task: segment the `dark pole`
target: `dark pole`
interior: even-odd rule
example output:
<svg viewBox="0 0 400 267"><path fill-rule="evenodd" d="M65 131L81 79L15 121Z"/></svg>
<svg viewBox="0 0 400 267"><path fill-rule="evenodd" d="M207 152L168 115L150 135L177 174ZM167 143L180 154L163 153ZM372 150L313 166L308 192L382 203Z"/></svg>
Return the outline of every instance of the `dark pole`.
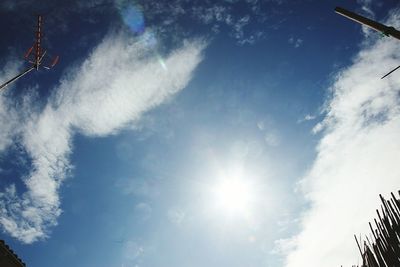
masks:
<svg viewBox="0 0 400 267"><path fill-rule="evenodd" d="M27 69L23 72L13 78L2 85L0 86L0 90L4 89L6 87L13 82L20 78L34 69L36 68L33 66Z"/></svg>
<svg viewBox="0 0 400 267"><path fill-rule="evenodd" d="M335 12L345 17L361 24L369 27L388 36L391 36L395 38L400 40L400 31L396 30L394 27L390 27L377 22L357 14L340 7L335 7Z"/></svg>

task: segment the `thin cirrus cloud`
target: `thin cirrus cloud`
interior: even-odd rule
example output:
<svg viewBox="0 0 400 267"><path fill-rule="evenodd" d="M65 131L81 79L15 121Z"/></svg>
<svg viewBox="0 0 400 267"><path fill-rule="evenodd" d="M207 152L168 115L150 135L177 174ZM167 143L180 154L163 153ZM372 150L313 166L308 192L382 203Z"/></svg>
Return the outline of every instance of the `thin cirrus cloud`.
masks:
<svg viewBox="0 0 400 267"><path fill-rule="evenodd" d="M1 127L0 136L0 152L4 151L12 142L12 137L15 133L16 126L18 125L17 120L18 122L18 115L14 107L7 105L7 100L4 96L4 90L7 90L7 88L0 90L1 95L0 96L0 123ZM18 70L20 66L20 62L13 60L9 60L7 64L4 66L3 71L0 71L0 75L1 81L7 80L13 77L18 74Z"/></svg>
<svg viewBox="0 0 400 267"><path fill-rule="evenodd" d="M277 20L275 11L282 1L270 1L266 6L265 2L256 0L240 1L214 1L192 0L146 1L140 0L136 2L150 20L162 21L162 26L158 31L169 36L173 32L173 36L184 34L192 33L193 29L201 30L201 28L196 28L195 25L207 25L207 32L202 33L211 36L224 31L240 45L253 44L259 40L265 38L267 30L278 28L280 23L276 23ZM191 22L189 27L178 23L183 20Z"/></svg>
<svg viewBox="0 0 400 267"><path fill-rule="evenodd" d="M292 37L289 38L288 43L292 45L295 48L299 48L303 43L303 39L299 38L296 38L292 36Z"/></svg>
<svg viewBox="0 0 400 267"><path fill-rule="evenodd" d="M0 224L6 232L25 243L31 243L48 236L49 230L57 224L57 219L61 212L59 190L70 169L69 155L74 151L71 143L75 132L79 132L87 136L105 136L114 134L129 124L140 119L142 114L160 104L184 88L190 80L197 65L201 62L204 43L197 41L188 42L168 55L165 59L167 70L160 65L159 59L151 53L144 43L130 37L123 33L111 33L96 47L81 65L65 74L44 108L39 112L33 112L37 109L32 105L27 112L19 116L20 122L17 130L11 131L15 125L10 126L10 131L19 133L21 144L32 160L32 169L24 181L27 191L19 195L14 185L8 186L0 195ZM2 110L0 118L6 117L8 111ZM5 125L11 122L4 120Z"/></svg>
<svg viewBox="0 0 400 267"><path fill-rule="evenodd" d="M398 56L400 52L398 40L387 38L365 46L354 59L352 65L338 73L331 88L332 97L326 104L326 115L322 122L315 127L315 131L322 131L322 137L317 148L317 156L309 172L301 182L300 187L310 204L310 208L302 215L300 232L292 238L276 243L284 250L288 248L285 267L319 266L351 266L359 261L358 249L353 237L354 234L369 234L368 222L375 217L375 209L379 207L379 194L386 196L391 192L399 189L400 168L398 162L400 155L400 105L398 96L400 91L400 73L395 73L383 80L379 79L383 74L399 64ZM400 18L400 12L393 12L387 24L396 25Z"/></svg>

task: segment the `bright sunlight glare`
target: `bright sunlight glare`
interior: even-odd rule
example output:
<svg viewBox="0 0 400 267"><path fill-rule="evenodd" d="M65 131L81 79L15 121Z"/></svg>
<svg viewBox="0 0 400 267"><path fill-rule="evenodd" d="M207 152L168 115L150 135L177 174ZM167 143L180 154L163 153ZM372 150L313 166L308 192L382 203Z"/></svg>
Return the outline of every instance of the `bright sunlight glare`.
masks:
<svg viewBox="0 0 400 267"><path fill-rule="evenodd" d="M217 208L231 215L235 215L246 214L250 207L253 200L253 194L251 186L246 180L240 177L234 177L232 178L225 178L220 180L215 186L214 191L213 189L215 203Z"/></svg>

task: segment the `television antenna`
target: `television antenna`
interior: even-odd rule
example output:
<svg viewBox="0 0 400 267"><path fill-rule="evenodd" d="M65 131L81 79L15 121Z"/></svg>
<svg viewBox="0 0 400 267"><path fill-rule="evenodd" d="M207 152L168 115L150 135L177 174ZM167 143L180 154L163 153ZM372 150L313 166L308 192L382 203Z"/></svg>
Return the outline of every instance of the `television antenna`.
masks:
<svg viewBox="0 0 400 267"><path fill-rule="evenodd" d="M59 56L55 56L50 62L45 63L46 53L47 51L43 49L41 44L42 38L42 29L43 17L40 15L38 15L37 20L37 28L35 38L35 42L32 47L28 49L23 58L32 64L32 65L21 73L11 79L0 86L0 90L4 89L10 84L14 82L20 78L24 76L33 70L37 70L41 67L48 70L55 66L59 60Z"/></svg>

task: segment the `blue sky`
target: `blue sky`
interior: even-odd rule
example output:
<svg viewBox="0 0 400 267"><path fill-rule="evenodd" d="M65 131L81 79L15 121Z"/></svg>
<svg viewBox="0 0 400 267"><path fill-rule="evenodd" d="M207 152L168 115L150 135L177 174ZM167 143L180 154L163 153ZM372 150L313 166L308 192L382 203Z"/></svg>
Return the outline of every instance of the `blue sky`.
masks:
<svg viewBox="0 0 400 267"><path fill-rule="evenodd" d="M374 215L379 193L386 195L398 189L399 171L396 160L399 155L400 112L398 100L400 76L394 72L387 80L380 80L381 76L398 65L399 46L395 39L384 38L334 13L335 6L341 6L398 27L400 14L397 1L292 1L288 0L164 1L59 1L56 5L50 1L5 1L0 4L0 21L3 26L0 44L0 79L5 81L27 66L22 57L34 40L35 14L44 14L44 45L52 55L60 55L60 62L53 70L29 73L0 94L0 216L1 236L29 266L135 267L224 266L309 266L311 257L314 266L333 266L357 264L359 258L352 234L368 232L368 222Z"/></svg>

